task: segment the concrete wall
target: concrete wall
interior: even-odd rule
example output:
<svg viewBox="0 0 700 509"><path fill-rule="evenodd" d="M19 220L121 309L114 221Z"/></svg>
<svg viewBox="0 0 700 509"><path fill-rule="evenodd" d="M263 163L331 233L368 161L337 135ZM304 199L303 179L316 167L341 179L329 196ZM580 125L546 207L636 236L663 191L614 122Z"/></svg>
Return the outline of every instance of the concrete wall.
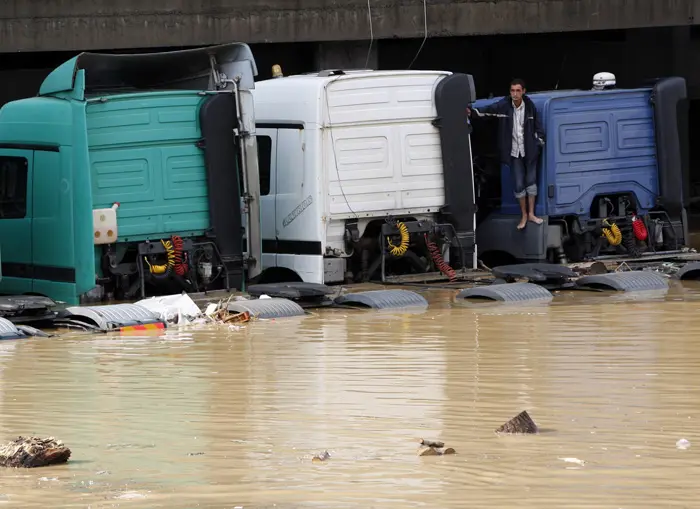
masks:
<svg viewBox="0 0 700 509"><path fill-rule="evenodd" d="M370 38L368 0L119 0L23 0L0 2L0 52L77 50L116 48L177 47L234 41L255 42L280 42L362 40ZM700 23L700 0L425 0L427 4L427 23L430 36L448 36L502 33L546 32L682 25ZM424 30L424 0L370 0L373 38L421 37Z"/></svg>

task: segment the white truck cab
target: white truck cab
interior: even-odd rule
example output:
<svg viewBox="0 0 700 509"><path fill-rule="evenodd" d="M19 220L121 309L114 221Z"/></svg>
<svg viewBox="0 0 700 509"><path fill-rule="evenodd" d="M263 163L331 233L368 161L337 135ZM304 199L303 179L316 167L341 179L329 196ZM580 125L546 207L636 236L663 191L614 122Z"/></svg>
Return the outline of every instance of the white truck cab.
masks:
<svg viewBox="0 0 700 509"><path fill-rule="evenodd" d="M313 283L340 283L357 276L360 267L377 254L380 230L387 217L408 218L414 221L436 221L441 210L446 204L440 131L434 124L436 119L435 90L439 82L452 74L444 71L329 71L258 81L253 92L259 157L263 251L263 269L292 270L301 281ZM473 202L473 180L470 176L471 194Z"/></svg>

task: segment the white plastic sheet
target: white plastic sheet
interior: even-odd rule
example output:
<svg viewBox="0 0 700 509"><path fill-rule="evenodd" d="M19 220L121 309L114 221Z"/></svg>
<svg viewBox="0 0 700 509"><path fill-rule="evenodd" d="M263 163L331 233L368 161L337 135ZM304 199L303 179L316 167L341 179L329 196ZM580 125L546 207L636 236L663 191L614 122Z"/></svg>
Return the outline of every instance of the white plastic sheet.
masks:
<svg viewBox="0 0 700 509"><path fill-rule="evenodd" d="M159 315L160 319L165 321L169 324L176 324L183 325L203 317L203 314L200 309L188 295L184 294L178 294L165 296L153 297L136 302L137 305L144 307Z"/></svg>

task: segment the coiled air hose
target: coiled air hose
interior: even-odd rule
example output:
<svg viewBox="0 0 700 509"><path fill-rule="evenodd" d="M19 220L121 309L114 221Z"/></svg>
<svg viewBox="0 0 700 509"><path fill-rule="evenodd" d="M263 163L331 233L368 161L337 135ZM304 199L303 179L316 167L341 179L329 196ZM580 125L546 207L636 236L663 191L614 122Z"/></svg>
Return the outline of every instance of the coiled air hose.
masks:
<svg viewBox="0 0 700 509"><path fill-rule="evenodd" d="M632 216L632 229L635 236L638 240L643 241L647 239L648 233L645 225L643 221L636 216Z"/></svg>
<svg viewBox="0 0 700 509"><path fill-rule="evenodd" d="M618 226L614 223L609 223L607 219L603 219L603 225L610 227L608 228L603 228L602 232L604 237L605 237L611 246L616 246L621 244L622 240L622 234Z"/></svg>
<svg viewBox="0 0 700 509"><path fill-rule="evenodd" d="M174 248L174 267L175 273L179 276L183 276L187 273L188 269L188 265L185 261L184 248L184 242L181 237L174 235L172 237L172 244Z"/></svg>
<svg viewBox="0 0 700 509"><path fill-rule="evenodd" d="M630 256L635 257L641 256L641 252L639 248L636 243L636 233L634 230L634 223L629 224L624 228L623 233L623 240L622 244Z"/></svg>
<svg viewBox="0 0 700 509"><path fill-rule="evenodd" d="M160 265L151 264L145 256L144 258L149 268L150 274L160 275L169 274L175 265L175 250L171 241L169 239L168 241L160 240L166 252L167 258L167 263Z"/></svg>
<svg viewBox="0 0 700 509"><path fill-rule="evenodd" d="M400 257L404 255L408 249L409 245L409 240L410 238L407 226L403 222L397 221L395 223L396 228L398 228L400 234L401 240L400 244L396 246L392 243L390 238L387 237L387 241L390 249L390 252L393 256Z"/></svg>
<svg viewBox="0 0 700 509"><path fill-rule="evenodd" d="M455 270L444 260L438 246L434 243L430 241L427 234L424 235L426 245L433 260L436 266L444 275L448 277L449 281L452 282L456 281L457 276Z"/></svg>

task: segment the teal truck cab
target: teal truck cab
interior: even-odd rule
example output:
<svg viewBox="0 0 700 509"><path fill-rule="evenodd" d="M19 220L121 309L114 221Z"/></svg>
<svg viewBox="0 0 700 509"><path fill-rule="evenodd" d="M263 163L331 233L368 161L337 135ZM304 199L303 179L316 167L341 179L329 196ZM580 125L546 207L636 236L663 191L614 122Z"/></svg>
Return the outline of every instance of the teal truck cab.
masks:
<svg viewBox="0 0 700 509"><path fill-rule="evenodd" d="M0 246L3 252L1 294L41 294L73 304L107 298L128 299L156 292L226 288L241 289L245 280L260 273L261 252L258 168L252 90L258 69L248 45L236 43L193 50L135 55L80 54L49 73L36 97L10 102L0 108L0 175L2 194L0 204Z"/></svg>

